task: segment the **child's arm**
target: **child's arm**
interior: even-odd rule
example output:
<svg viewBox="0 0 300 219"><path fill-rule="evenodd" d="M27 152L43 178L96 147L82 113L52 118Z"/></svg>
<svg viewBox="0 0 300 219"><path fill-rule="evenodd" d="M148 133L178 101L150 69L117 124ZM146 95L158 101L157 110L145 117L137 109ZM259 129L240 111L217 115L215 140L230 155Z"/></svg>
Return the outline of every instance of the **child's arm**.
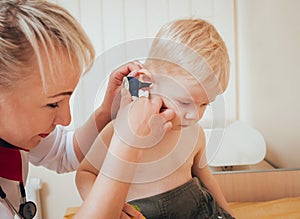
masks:
<svg viewBox="0 0 300 219"><path fill-rule="evenodd" d="M228 212L233 216L233 213L229 207L229 206L217 182L211 173L211 172L208 166L205 153L205 136L203 131L201 128L199 135L199 139L198 144L200 144L200 149L194 159L194 163L192 169L192 174L200 179L204 184L216 200L221 207Z"/></svg>
<svg viewBox="0 0 300 219"><path fill-rule="evenodd" d="M84 201L93 186L94 183L103 163L109 145L114 131L113 126L113 122L110 122L101 132L95 140L89 151L87 155L80 164L79 168L77 169L76 176L76 184L79 194Z"/></svg>

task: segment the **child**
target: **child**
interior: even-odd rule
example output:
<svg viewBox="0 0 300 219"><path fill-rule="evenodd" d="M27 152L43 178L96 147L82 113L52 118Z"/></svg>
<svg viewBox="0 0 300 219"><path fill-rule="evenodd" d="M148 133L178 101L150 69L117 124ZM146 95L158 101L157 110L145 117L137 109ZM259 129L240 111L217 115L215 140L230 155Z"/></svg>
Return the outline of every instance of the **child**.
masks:
<svg viewBox="0 0 300 219"><path fill-rule="evenodd" d="M149 142L141 140L141 144L135 147L146 147L142 156L142 164L136 165L136 174L127 197L128 202L139 207L145 218L232 218L228 205L206 162L205 153L205 136L203 130L197 122L201 119L208 104L214 100L216 96L224 92L228 84L229 70L229 59L226 47L221 37L212 25L202 19L188 19L184 20L176 20L162 27L154 40L148 57L145 63L145 69L138 72L139 78L145 81L151 81L150 96L160 95L163 100L162 110L169 108L174 110L176 115L172 121L173 126L171 131L167 132L159 142ZM103 145L109 145L111 136L116 129L111 122L103 130L96 140L92 148L78 170L76 177L77 187L83 199L86 197L100 169L103 173L126 182L126 173L117 176L107 172L107 168L101 169L102 161L99 150L103 150Z"/></svg>

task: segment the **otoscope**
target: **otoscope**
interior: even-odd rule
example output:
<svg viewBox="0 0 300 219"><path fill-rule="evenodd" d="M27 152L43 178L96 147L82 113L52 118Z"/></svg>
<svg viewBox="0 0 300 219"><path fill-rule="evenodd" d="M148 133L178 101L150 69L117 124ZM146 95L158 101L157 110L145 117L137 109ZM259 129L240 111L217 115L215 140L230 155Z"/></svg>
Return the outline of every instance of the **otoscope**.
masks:
<svg viewBox="0 0 300 219"><path fill-rule="evenodd" d="M126 77L124 77L124 87L129 90L130 93L133 99L138 98L140 96L139 93L140 89L147 87L148 87L153 83L148 82L144 82L140 81L134 77L128 76Z"/></svg>

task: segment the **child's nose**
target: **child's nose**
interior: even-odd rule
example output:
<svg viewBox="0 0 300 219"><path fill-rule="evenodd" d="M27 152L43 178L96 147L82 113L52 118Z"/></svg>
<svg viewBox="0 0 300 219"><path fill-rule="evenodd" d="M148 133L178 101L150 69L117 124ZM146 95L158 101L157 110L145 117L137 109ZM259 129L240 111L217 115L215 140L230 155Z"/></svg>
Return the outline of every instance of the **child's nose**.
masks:
<svg viewBox="0 0 300 219"><path fill-rule="evenodd" d="M198 114L195 110L195 112L189 112L185 114L185 119L190 120L198 120Z"/></svg>

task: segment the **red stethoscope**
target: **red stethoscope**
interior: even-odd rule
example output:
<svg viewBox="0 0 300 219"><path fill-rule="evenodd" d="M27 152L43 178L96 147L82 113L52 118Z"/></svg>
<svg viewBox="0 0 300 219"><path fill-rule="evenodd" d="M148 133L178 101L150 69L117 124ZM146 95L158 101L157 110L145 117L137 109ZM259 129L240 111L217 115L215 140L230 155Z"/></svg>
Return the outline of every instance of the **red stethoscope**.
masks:
<svg viewBox="0 0 300 219"><path fill-rule="evenodd" d="M0 186L0 196L6 203L11 210L12 211L22 219L31 219L36 215L37 209L36 205L34 202L26 200L26 195L25 188L22 181L21 183L20 181L19 185L21 196L21 202L18 212L15 208L11 203L6 197L6 194Z"/></svg>

